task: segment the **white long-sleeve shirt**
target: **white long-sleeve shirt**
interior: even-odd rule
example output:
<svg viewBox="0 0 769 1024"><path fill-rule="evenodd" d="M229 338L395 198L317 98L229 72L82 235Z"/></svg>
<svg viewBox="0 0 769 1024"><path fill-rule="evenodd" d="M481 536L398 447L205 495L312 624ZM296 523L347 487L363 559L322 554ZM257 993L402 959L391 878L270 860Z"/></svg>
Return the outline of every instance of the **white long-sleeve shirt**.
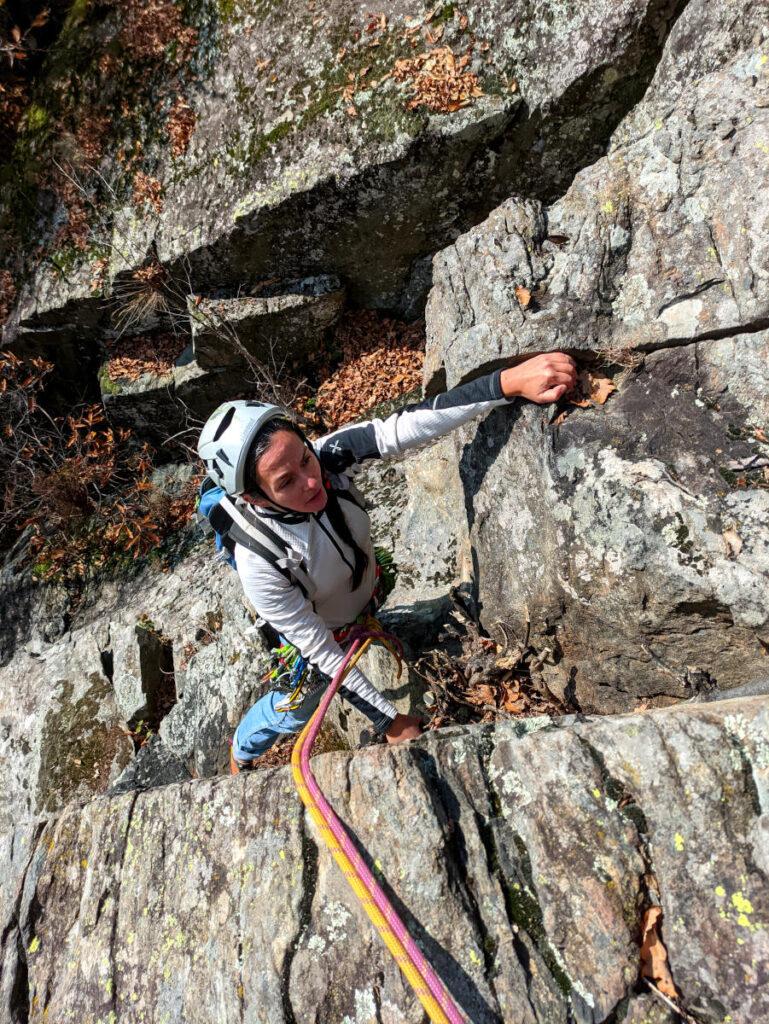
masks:
<svg viewBox="0 0 769 1024"><path fill-rule="evenodd" d="M350 591L351 568L354 563L353 552L334 531L325 512L310 514L297 521L295 516L282 517L249 504L249 510L266 516L270 529L280 536L303 563L305 571L315 586L315 592L307 597L272 564L240 544L235 545L236 566L244 591L257 613L322 672L333 677L345 655L331 631L354 621L370 601L375 584L376 568L368 515L350 500L341 503L353 537L368 556L368 567L357 590ZM313 446L323 468L337 490L349 490L352 472L369 459L392 459L441 436L500 405L509 403L502 393L498 371L420 403L406 407L383 420L377 419L343 428L314 442ZM353 669L345 679L345 688L360 699L354 702L371 719L378 730L383 732L397 713L394 705L383 697L360 670ZM243 506L243 499L238 498L235 505Z"/></svg>

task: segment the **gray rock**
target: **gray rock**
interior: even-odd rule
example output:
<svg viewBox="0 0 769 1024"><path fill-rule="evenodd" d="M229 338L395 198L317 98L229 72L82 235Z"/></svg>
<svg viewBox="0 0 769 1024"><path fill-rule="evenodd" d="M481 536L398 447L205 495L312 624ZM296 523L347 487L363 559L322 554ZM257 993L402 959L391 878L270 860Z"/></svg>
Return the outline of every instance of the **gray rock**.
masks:
<svg viewBox="0 0 769 1024"><path fill-rule="evenodd" d="M757 196L754 183L761 178L760 140L767 131L767 82L759 42L764 3L747 5L743 26L730 35L708 5L692 3L672 32L659 73L646 98L616 131L608 156L579 174L566 194L548 209L535 200L510 200L434 260L434 286L427 304L428 355L425 374L427 389L463 380L513 357L561 348L613 379L617 389L604 406L573 410L561 424L553 424L553 410L527 406L494 412L477 430L455 438L462 485L446 481L439 500L457 512L460 536L469 524L482 622L489 629L500 619L522 635L529 617L534 641L544 654L546 683L586 710L622 711L642 699L664 702L695 694L704 684L726 688L764 677L765 644L769 638L767 500L760 469L740 474L733 466L761 464L765 446L753 429L766 421L769 386L769 286L761 257L764 192ZM670 52L680 56L678 85L668 93L663 83L672 72ZM684 85L684 68L707 70ZM531 291L531 303L519 302L516 286ZM418 508L424 495L416 488L410 501ZM729 128L716 131L728 110ZM693 32L702 21L705 39Z"/></svg>
<svg viewBox="0 0 769 1024"><path fill-rule="evenodd" d="M602 719L534 719L485 728L444 730L403 747L323 755L314 760L315 774L428 957L469 1019L477 1023L641 1020L652 1011L648 993L636 993L640 959L640 926L645 908L658 902L663 910L661 932L682 1006L706 1024L763 1020L768 1008L762 966L767 959L766 892L767 700L754 698ZM15 855L3 899L2 962L28 1007L46 1003L50 1019L115 1017L128 1024L164 1015L168 1023L236 1019L368 1021L380 1011L393 1021L420 1023L424 1014L297 800L288 768L98 799L83 809L69 808Z"/></svg>
<svg viewBox="0 0 769 1024"><path fill-rule="evenodd" d="M189 766L196 776L212 775L226 768L229 758L229 740L243 714L266 689L261 681L270 661L268 652L259 632L246 634L252 625L241 603L237 618L224 612L222 629L212 641L203 645L192 655L185 670L183 694L179 701L164 718L160 726L160 737L171 751ZM232 587L240 588L239 579L228 569L232 576Z"/></svg>
<svg viewBox="0 0 769 1024"><path fill-rule="evenodd" d="M113 683L116 693L133 694L133 704L124 703L125 711L132 710L133 718L145 717L153 729L159 705L163 713L157 727L165 748L195 775L214 774L228 765L228 740L242 714L259 693L268 653L260 632L253 627L254 617L245 604L236 572L214 559L213 543L208 541L172 572L142 581L103 594L101 614L110 617L110 648L114 660ZM171 684L171 670L175 704L167 699Z"/></svg>
<svg viewBox="0 0 769 1024"><path fill-rule="evenodd" d="M108 796L116 796L136 790L143 790L185 781L191 778L190 772L176 755L166 748L158 736L152 736L140 749L132 760L108 791Z"/></svg>
<svg viewBox="0 0 769 1024"><path fill-rule="evenodd" d="M407 32L415 15L411 6L397 0L388 5L384 30L368 33L366 15L351 0L338 0L313 19L303 7L229 7L199 27L199 54L210 71L189 98L196 126L185 154L174 154L162 141L151 145L146 158L162 188L162 213L119 201L101 219L111 225L112 278L118 280L144 265L150 253L195 294L223 286L233 293L260 280L334 273L348 284L356 303L394 309L418 309L427 283L414 266L478 220L512 191L561 192L577 168L595 158L607 136L646 87L670 24L683 5L679 0L619 0L571 10L552 0L544 7L530 0L517 5L468 3L464 28L458 11L446 7L426 31L441 30L440 42L458 56L468 52L483 95L450 115L407 108L413 90L390 77L397 60L418 53L428 45ZM86 264L71 268L66 278L44 264L25 287L8 333L76 327L89 331L106 317ZM98 46L97 27L85 21L79 27L85 45ZM360 77L352 103L344 93L350 75ZM114 157L107 154L102 166L109 178Z"/></svg>
<svg viewBox="0 0 769 1024"><path fill-rule="evenodd" d="M173 396L185 418L185 427L195 430L202 424L220 403L226 400L242 398L253 398L259 387L258 378L250 368L246 369L241 365L229 366L205 370L192 358L179 359L173 370Z"/></svg>
<svg viewBox="0 0 769 1024"><path fill-rule="evenodd" d="M9 1024L26 1024L29 1019L29 995L26 950L19 917L22 898L22 888L43 824L30 822L26 824L15 823L11 830L0 834L0 918L3 922L3 938L0 953L0 1015Z"/></svg>
<svg viewBox="0 0 769 1024"><path fill-rule="evenodd" d="M49 646L39 655L23 650L0 672L0 746L2 774L0 789L0 828L7 829L22 820L60 810L69 800L84 801L108 787L124 768L134 751L120 715L97 641L88 631L75 636L69 635Z"/></svg>
<svg viewBox="0 0 769 1024"><path fill-rule="evenodd" d="M29 542L29 533L25 530L4 560L0 573L0 666L8 665L18 647L28 643L37 651L42 644L54 642L67 632L69 624L69 595L64 585L41 584L30 575L27 560L26 546Z"/></svg>
<svg viewBox="0 0 769 1024"><path fill-rule="evenodd" d="M74 613L67 636L50 644L37 637L15 647L6 667L0 670L0 827L58 809L71 800L82 802L111 787L130 762L132 775L145 769L132 763L134 748L129 732L153 733L160 730L164 751L189 774L214 774L227 766L229 738L242 713L260 692L267 650L242 597L242 589L234 571L213 560L213 543L207 542L169 573L146 573L136 579L104 584ZM40 609L33 604L33 618L42 619L47 599L42 591Z"/></svg>
<svg viewBox="0 0 769 1024"><path fill-rule="evenodd" d="M122 378L113 381L108 375L106 362L99 372L102 402L110 424L130 430L134 435L159 447L173 434L184 426L184 410L174 393L175 378L173 368L162 374L143 373L135 381Z"/></svg>
<svg viewBox="0 0 769 1024"><path fill-rule="evenodd" d="M205 369L247 363L249 357L265 362L289 354L293 359L319 346L325 332L339 316L344 300L344 292L337 277L318 277L281 284L278 294L274 287L256 297L244 296L233 298L190 300L188 305L192 330L194 356L199 366Z"/></svg>
<svg viewBox="0 0 769 1024"><path fill-rule="evenodd" d="M700 37L700 22L729 22L728 5L691 3L671 34L659 74L647 96L615 131L606 157L579 173L564 196L548 208L533 199L507 201L483 223L436 257L427 314L428 355L424 379L450 385L510 358L557 349L598 352L612 359L634 348L645 351L700 339L741 335L766 327L769 299L761 224L766 215L764 192L756 194L755 183L765 176L761 140L767 132L769 83L763 68L760 35L768 7L764 0L746 5L741 22L742 41L731 39L722 31ZM674 52L679 83L674 99L665 92ZM532 296L528 306L517 301L515 287L527 288ZM709 65L708 73L693 77L699 61Z"/></svg>
<svg viewBox="0 0 769 1024"><path fill-rule="evenodd" d="M159 633L153 622L146 620L123 626L114 623L110 628L114 691L120 713L126 721L137 718L141 715L152 718L166 696L175 701L176 695L174 682L173 641Z"/></svg>
<svg viewBox="0 0 769 1024"><path fill-rule="evenodd" d="M174 451L167 446L169 439L186 431L194 431L223 400L253 396L260 388L262 379L257 364L223 360L227 365L211 368L202 367L194 357L190 343L167 371L162 373L143 373L135 381L121 377L113 381L109 376L108 363L104 363L99 372L102 402L111 423L130 430L139 438L155 445L161 454ZM288 354L286 350L278 349L272 353L270 366L280 366Z"/></svg>

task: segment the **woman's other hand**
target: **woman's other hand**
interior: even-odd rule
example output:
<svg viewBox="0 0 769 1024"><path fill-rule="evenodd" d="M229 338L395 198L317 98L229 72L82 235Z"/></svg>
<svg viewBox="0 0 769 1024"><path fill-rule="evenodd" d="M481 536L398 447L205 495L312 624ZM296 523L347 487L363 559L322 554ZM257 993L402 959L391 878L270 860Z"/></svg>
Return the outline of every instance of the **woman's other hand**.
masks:
<svg viewBox="0 0 769 1024"><path fill-rule="evenodd" d="M393 720L391 725L385 734L388 743L393 744L416 738L422 734L422 723L419 718L398 713Z"/></svg>
<svg viewBox="0 0 769 1024"><path fill-rule="evenodd" d="M573 359L565 353L553 352L532 357L503 371L501 375L501 386L505 398L522 397L538 404L548 404L556 401L575 387L577 375L576 365Z"/></svg>

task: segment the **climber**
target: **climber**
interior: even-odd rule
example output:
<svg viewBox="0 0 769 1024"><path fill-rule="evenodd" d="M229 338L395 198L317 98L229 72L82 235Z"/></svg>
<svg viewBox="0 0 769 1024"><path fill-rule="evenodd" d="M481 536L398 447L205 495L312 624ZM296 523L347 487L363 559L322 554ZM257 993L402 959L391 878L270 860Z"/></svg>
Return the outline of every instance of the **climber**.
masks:
<svg viewBox="0 0 769 1024"><path fill-rule="evenodd" d="M395 458L519 397L542 405L555 402L576 385L576 367L570 356L557 352L535 356L402 410L386 418L344 427L311 443L284 409L254 401L232 401L221 404L204 425L197 448L211 479L227 493L222 499L240 541L234 544L235 563L245 594L260 617L279 634L278 663L271 676L277 685L264 694L243 717L234 733L230 766L233 774L251 767L281 734L299 732L313 714L327 682L342 662L341 632L375 602L378 571L371 539L369 518L359 503L351 477L366 460ZM393 744L419 736L421 720L398 712L357 668L347 678L339 693L371 721L375 730Z"/></svg>

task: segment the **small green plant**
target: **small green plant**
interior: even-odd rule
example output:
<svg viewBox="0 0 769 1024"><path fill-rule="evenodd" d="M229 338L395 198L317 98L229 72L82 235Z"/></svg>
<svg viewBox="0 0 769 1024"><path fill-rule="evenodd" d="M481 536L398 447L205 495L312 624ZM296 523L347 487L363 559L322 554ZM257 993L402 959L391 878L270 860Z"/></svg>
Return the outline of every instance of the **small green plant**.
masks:
<svg viewBox="0 0 769 1024"><path fill-rule="evenodd" d="M380 569L380 586L382 602L386 599L395 587L398 572L398 568L394 560L392 552L385 548L381 547L375 547L375 555L376 561Z"/></svg>
<svg viewBox="0 0 769 1024"><path fill-rule="evenodd" d="M99 380L100 390L103 395L108 394L113 395L120 394L122 390L121 386L117 382L112 380L109 374L107 367L105 365L99 373Z"/></svg>

